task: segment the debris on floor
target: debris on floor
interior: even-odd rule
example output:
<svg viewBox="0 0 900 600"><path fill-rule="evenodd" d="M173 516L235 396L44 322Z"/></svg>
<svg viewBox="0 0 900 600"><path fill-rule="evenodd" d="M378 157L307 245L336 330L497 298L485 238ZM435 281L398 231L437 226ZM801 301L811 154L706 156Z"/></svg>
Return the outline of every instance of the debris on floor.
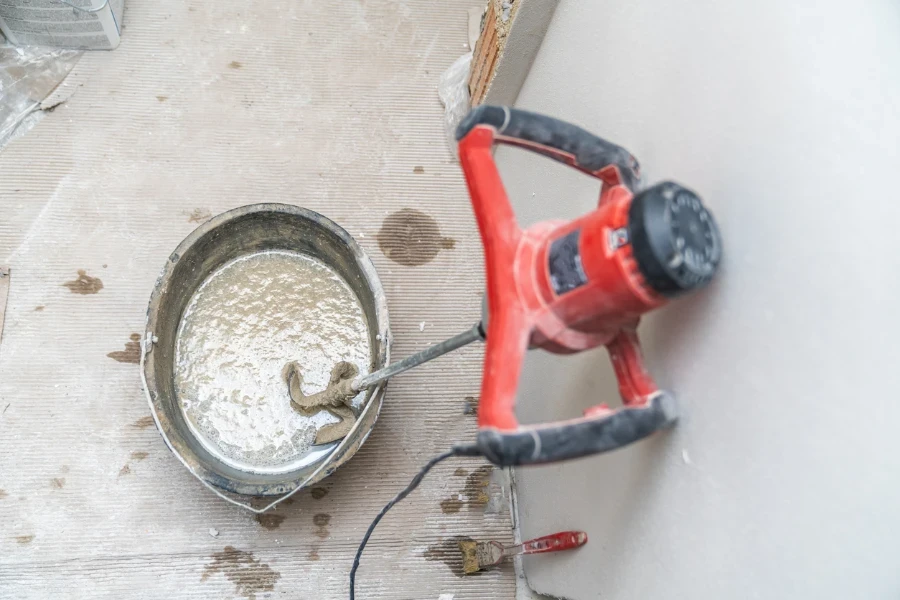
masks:
<svg viewBox="0 0 900 600"><path fill-rule="evenodd" d="M455 157L457 152L455 134L457 126L470 109L470 102L468 84L469 73L473 55L471 51L459 57L450 67L444 71L440 77L438 85L438 94L444 107L444 126L448 147Z"/></svg>
<svg viewBox="0 0 900 600"><path fill-rule="evenodd" d="M0 149L10 141L30 130L42 117L44 112L53 110L58 103L46 105L43 103L63 81L75 65L82 53L75 50L61 50L36 46L17 47L9 46L0 46Z"/></svg>

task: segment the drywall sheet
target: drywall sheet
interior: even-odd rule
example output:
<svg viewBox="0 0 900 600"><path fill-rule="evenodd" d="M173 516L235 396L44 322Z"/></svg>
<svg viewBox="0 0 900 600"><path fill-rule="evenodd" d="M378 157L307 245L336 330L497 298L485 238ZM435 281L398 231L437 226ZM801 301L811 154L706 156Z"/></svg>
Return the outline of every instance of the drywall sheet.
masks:
<svg viewBox="0 0 900 600"><path fill-rule="evenodd" d="M724 238L724 259L717 281L703 294L678 301L646 321L642 328L650 371L680 399L683 417L674 431L607 456L517 472L521 524L525 536L566 528L586 528L591 541L576 553L526 560L526 576L539 591L574 599L729 598L896 599L899 590L900 464L897 341L900 336L898 258L894 245L900 208L894 197L900 123L900 14L895 2L868 0L848 8L836 0L788 2L646 1L568 0L561 2L518 101L521 108L546 112L579 124L632 150L650 183L671 178L697 190L717 216ZM618 396L604 351L571 358L530 354L520 397L521 416L530 422L573 417L586 407ZM522 219L574 216L596 206L597 184L545 159L505 149L497 155Z"/></svg>

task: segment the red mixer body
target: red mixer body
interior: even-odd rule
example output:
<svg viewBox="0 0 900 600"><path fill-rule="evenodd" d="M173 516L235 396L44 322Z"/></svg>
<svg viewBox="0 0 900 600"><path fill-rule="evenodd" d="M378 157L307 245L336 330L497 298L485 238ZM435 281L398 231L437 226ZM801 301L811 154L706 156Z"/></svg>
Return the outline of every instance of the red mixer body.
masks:
<svg viewBox="0 0 900 600"><path fill-rule="evenodd" d="M638 269L629 245L620 243L627 235L628 214L633 194L619 182L603 185L597 210L570 222L544 222L528 229L522 234L518 256L532 256L531 265L516 265L523 270L516 274L520 289L530 285L534 290L525 297L539 300L530 307L544 315L536 321L531 344L551 351L565 353L608 344L622 328L634 328L640 315L663 304L666 300L648 287ZM557 290L561 284L551 271L555 262L564 263L567 256L562 256L566 243L578 245L579 263L570 265L576 277L583 277L585 284L560 295ZM617 169L613 167L609 179L618 178ZM561 264L557 270L564 271L566 266Z"/></svg>

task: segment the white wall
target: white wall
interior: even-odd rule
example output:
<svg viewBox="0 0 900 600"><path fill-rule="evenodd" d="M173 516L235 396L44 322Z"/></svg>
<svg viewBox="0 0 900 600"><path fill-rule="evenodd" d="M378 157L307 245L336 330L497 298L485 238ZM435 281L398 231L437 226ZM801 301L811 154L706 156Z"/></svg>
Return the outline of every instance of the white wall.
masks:
<svg viewBox="0 0 900 600"><path fill-rule="evenodd" d="M670 177L697 190L717 216L725 240L725 258L716 283L703 294L677 302L647 319L641 330L652 373L679 397L684 415L675 431L611 455L517 472L523 535L533 536L565 528L586 528L591 540L583 552L529 559L525 573L538 591L580 599L697 598L900 598L900 155L900 5L893 1L562 0L516 105L573 121L630 149L641 161L650 183ZM561 358L535 353L530 355L520 394L520 417L529 422L573 416L616 393L604 353ZM522 220L577 215L595 205L597 187L587 179L521 151L501 149L497 157Z"/></svg>

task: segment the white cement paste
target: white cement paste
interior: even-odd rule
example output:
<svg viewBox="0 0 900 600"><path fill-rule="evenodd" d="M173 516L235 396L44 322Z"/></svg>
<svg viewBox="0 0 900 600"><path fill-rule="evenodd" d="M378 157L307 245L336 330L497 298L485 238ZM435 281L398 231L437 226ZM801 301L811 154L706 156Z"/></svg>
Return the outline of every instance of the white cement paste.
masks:
<svg viewBox="0 0 900 600"><path fill-rule="evenodd" d="M208 450L222 460L242 470L260 472L284 471L303 457L311 445L318 427L338 420L325 410L312 416L304 416L291 409L288 388L280 375L285 364L293 359L303 364L304 393L313 393L326 387L331 368L342 359L356 364L362 373L367 373L370 361L367 323L358 300L347 284L330 268L309 256L272 250L241 257L214 271L194 293L180 322L176 345L175 384L177 396L190 427ZM362 394L353 401L362 402Z"/></svg>

